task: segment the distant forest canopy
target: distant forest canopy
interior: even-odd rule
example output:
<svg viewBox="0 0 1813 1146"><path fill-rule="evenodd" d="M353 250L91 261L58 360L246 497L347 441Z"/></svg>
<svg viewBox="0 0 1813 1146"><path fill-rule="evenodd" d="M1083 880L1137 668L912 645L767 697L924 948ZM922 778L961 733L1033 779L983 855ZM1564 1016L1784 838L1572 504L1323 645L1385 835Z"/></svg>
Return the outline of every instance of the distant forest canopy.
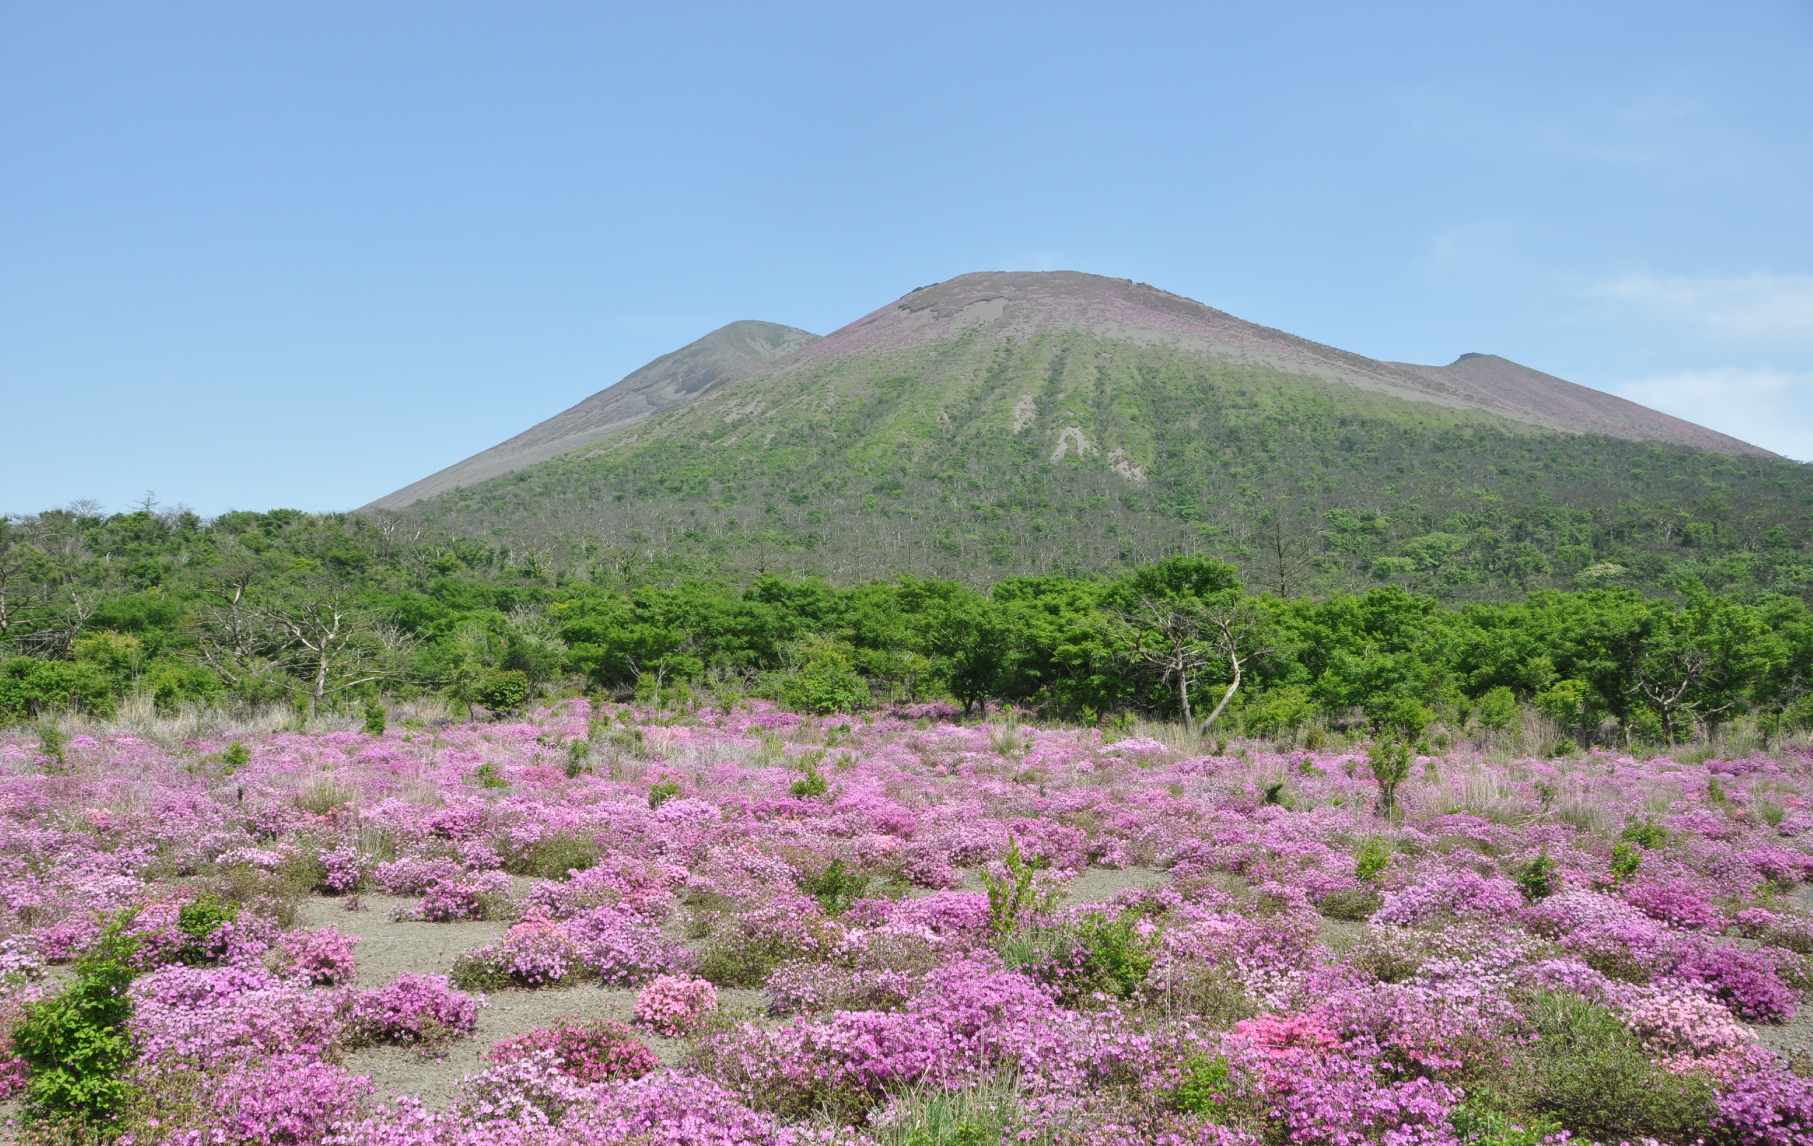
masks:
<svg viewBox="0 0 1813 1146"><path fill-rule="evenodd" d="M1627 586L1534 590L1513 601L1445 604L1429 591L1441 578L1306 593L1272 591L1280 570L1258 557L1242 568L1202 555L1174 555L1102 577L1003 577L985 591L958 580L905 576L846 585L756 571L720 556L579 541L528 549L430 533L399 515L230 513L210 521L147 507L115 516L66 509L0 523L0 722L26 721L71 708L104 715L133 695L169 711L191 702L233 707L286 701L301 710L353 710L428 693L502 712L537 694L601 691L677 705L761 695L798 710L853 711L885 701L949 699L969 711L1007 702L1055 719L1110 720L1134 712L1183 721L1214 735L1311 736L1346 727L1416 740L1508 726L1537 709L1574 744L1683 742L1740 719L1778 729L1813 722L1813 565L1803 536L1778 523L1756 536L1695 516L1657 577L1668 591L1647 595ZM1618 557L1614 536L1579 532L1582 570ZM1554 509L1557 528L1568 528L1572 511Z"/></svg>

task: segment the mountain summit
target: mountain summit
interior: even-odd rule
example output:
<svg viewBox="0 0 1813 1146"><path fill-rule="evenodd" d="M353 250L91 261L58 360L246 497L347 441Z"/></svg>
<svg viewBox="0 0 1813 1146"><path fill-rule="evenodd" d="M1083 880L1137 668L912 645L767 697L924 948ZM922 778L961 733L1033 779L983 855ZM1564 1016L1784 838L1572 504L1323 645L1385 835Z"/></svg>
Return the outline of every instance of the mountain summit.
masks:
<svg viewBox="0 0 1813 1146"><path fill-rule="evenodd" d="M1178 550L1205 551L1251 564L1270 552L1272 584L1282 592L1295 578L1351 587L1379 578L1468 596L1595 578L1656 578L1683 546L1763 545L1763 532L1813 504L1813 471L1733 438L1493 356L1470 353L1443 367L1379 361L1260 326L1148 285L1072 272L972 274L916 290L822 338L768 324L737 324L664 358L528 433L378 502L455 533L509 538L500 552L565 544L674 562L676 572L812 571L845 581L915 572L990 581L1017 574L1109 572Z"/></svg>
<svg viewBox="0 0 1813 1146"><path fill-rule="evenodd" d="M1777 457L1769 451L1629 401L1548 375L1493 355L1467 354L1445 367L1378 361L1245 321L1196 301L1143 284L1076 272L982 272L921 288L829 335L795 361L800 364L839 357L905 349L957 337L1026 341L1043 332L1066 331L1139 346L1161 346L1234 364L1263 367L1282 374L1315 378L1405 400L1485 412L1563 432L1600 434L1635 441L1669 442L1736 456Z"/></svg>
<svg viewBox="0 0 1813 1146"><path fill-rule="evenodd" d="M398 509L459 487L475 485L596 442L675 405L680 404L813 342L818 336L790 326L747 320L728 324L675 351L655 359L613 385L508 440L371 503L365 509Z"/></svg>

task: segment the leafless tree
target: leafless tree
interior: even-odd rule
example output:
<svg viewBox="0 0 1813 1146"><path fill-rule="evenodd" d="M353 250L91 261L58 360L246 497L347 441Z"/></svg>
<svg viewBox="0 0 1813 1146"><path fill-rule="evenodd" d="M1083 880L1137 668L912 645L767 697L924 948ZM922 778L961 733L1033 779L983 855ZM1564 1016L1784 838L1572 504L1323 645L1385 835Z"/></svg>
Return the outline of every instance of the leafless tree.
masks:
<svg viewBox="0 0 1813 1146"><path fill-rule="evenodd" d="M1176 685L1184 727L1193 730L1194 725L1190 694L1191 680L1218 657L1208 641L1208 630L1199 609L1175 601L1142 597L1133 610L1108 614L1108 624L1119 641L1130 648L1132 658L1158 674L1161 685Z"/></svg>
<svg viewBox="0 0 1813 1146"><path fill-rule="evenodd" d="M387 677L403 638L381 626L339 586L312 586L280 593L260 590L256 584L257 567L246 565L232 568L218 585L215 599L201 608L192 634L197 638L197 659L235 687L264 677L306 697L311 715L317 713L328 697Z"/></svg>
<svg viewBox="0 0 1813 1146"><path fill-rule="evenodd" d="M1654 651L1637 659L1634 667L1632 688L1658 711L1670 748L1675 745L1677 728L1685 715L1691 721L1695 707L1687 697L1707 678L1712 668L1712 657L1705 650L1689 646L1677 646Z"/></svg>
<svg viewBox="0 0 1813 1146"><path fill-rule="evenodd" d="M17 620L17 614L20 609L28 606L35 597L34 586L28 574L36 550L27 545L9 541L0 548L0 642L7 641Z"/></svg>
<svg viewBox="0 0 1813 1146"><path fill-rule="evenodd" d="M1109 624L1121 642L1131 648L1133 658L1158 673L1162 684L1176 686L1184 727L1199 736L1212 727L1239 689L1247 664L1271 651L1259 644L1263 629L1261 616L1246 602L1208 603L1186 599L1142 597L1133 610L1109 614ZM1197 726L1191 701L1191 682L1211 665L1227 661L1232 676L1229 685L1207 718Z"/></svg>
<svg viewBox="0 0 1813 1146"><path fill-rule="evenodd" d="M293 596L251 605L249 610L261 621L275 658L304 682L311 715L317 713L326 696L381 679L387 674L383 660L384 644L371 617L342 591L336 590L303 592Z"/></svg>
<svg viewBox="0 0 1813 1146"><path fill-rule="evenodd" d="M1251 661L1267 656L1273 650L1263 643L1265 632L1264 618L1249 602L1243 600L1232 603L1208 605L1203 608L1204 617L1213 629L1212 641L1218 653L1228 660L1232 680L1217 706L1203 723L1200 731L1204 732L1215 723L1242 683L1244 667Z"/></svg>
<svg viewBox="0 0 1813 1146"><path fill-rule="evenodd" d="M197 658L229 684L237 686L270 670L271 663L263 654L266 643L258 618L250 609L247 595L256 576L256 566L240 564L229 569L217 585L216 598L202 606L190 631L197 639Z"/></svg>
<svg viewBox="0 0 1813 1146"><path fill-rule="evenodd" d="M1301 591L1314 564L1314 558L1305 539L1294 535L1286 526L1282 509L1274 507L1262 541L1261 567L1265 575L1266 588L1285 600Z"/></svg>
<svg viewBox="0 0 1813 1146"><path fill-rule="evenodd" d="M19 651L27 655L60 659L67 658L86 621L94 612L97 606L98 596L92 593L86 595L73 590L68 593L69 604L54 607L50 625L36 630L12 633L12 638Z"/></svg>

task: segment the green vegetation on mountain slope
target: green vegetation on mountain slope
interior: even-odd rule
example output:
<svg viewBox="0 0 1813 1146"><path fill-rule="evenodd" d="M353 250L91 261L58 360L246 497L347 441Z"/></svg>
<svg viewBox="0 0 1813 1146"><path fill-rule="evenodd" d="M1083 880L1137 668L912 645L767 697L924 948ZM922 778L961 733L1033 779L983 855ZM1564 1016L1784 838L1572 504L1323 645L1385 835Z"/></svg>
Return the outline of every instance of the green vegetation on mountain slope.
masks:
<svg viewBox="0 0 1813 1146"><path fill-rule="evenodd" d="M844 583L910 572L985 584L1013 575L1113 573L1169 553L1203 551L1235 562L1249 580L1288 595L1391 583L1453 599L1500 599L1529 589L1626 586L1669 591L1687 579L1741 592L1804 576L1784 555L1800 550L1813 524L1813 467L1598 437L1560 435L1486 414L1391 398L1270 370L1076 334L1047 334L1001 348L958 339L917 351L838 358L718 391L598 447L418 505L412 512L437 529L580 558L604 550L741 578L765 570L820 574Z"/></svg>

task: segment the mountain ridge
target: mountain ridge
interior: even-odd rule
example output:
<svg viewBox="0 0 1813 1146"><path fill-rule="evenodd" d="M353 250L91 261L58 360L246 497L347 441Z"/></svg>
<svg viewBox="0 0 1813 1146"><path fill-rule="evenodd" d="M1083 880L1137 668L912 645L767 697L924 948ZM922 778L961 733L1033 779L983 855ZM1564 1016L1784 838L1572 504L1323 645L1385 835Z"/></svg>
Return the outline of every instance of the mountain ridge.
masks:
<svg viewBox="0 0 1813 1146"><path fill-rule="evenodd" d="M1139 345L1165 344L1242 364L1258 365L1403 399L1478 410L1566 433L1598 433L1627 440L1669 442L1736 456L1779 458L1776 454L1724 434L1493 355L1466 355L1443 367L1373 359L1241 319L1191 299L1143 283L1067 271L1052 272L976 272L917 289L835 331L774 369L794 368L831 357L908 346L928 335L986 326L1011 334L1029 334L1042 325L1057 325Z"/></svg>
<svg viewBox="0 0 1813 1146"><path fill-rule="evenodd" d="M752 320L731 323L642 367L624 379L506 441L370 503L365 508L395 510L583 448L723 386L764 374L785 375L839 357L907 349L931 339L985 332L996 339L1033 336L1042 328L1054 326L1138 345L1160 345L1417 402L1484 412L1561 433L1592 433L1634 441L1666 442L1733 456L1780 457L1745 441L1490 354L1467 353L1444 367L1373 359L1246 320L1148 284L1070 271L1050 272L977 272L920 287L821 338L797 328Z"/></svg>
<svg viewBox="0 0 1813 1146"><path fill-rule="evenodd" d="M754 320L742 320L725 325L679 349L656 358L613 385L501 443L372 502L361 508L397 510L448 491L508 474L586 446L645 420L649 416L687 401L814 341L818 336L797 328Z"/></svg>
<svg viewBox="0 0 1813 1146"><path fill-rule="evenodd" d="M452 489L406 508L426 525L497 547L497 561L519 552L639 553L687 575L742 577L763 571L814 573L842 583L907 574L965 578L980 584L1018 575L1106 575L1176 552L1202 552L1272 569L1270 583L1355 588L1381 580L1476 600L1536 587L1627 583L1663 587L1685 560L1708 585L1730 573L1704 563L1717 553L1773 545L1776 526L1796 535L1813 523L1813 471L1749 445L1491 355L1469 354L1443 367L1377 361L1253 324L1150 286L1069 272L976 274L922 288L833 331L610 432L510 475Z"/></svg>

